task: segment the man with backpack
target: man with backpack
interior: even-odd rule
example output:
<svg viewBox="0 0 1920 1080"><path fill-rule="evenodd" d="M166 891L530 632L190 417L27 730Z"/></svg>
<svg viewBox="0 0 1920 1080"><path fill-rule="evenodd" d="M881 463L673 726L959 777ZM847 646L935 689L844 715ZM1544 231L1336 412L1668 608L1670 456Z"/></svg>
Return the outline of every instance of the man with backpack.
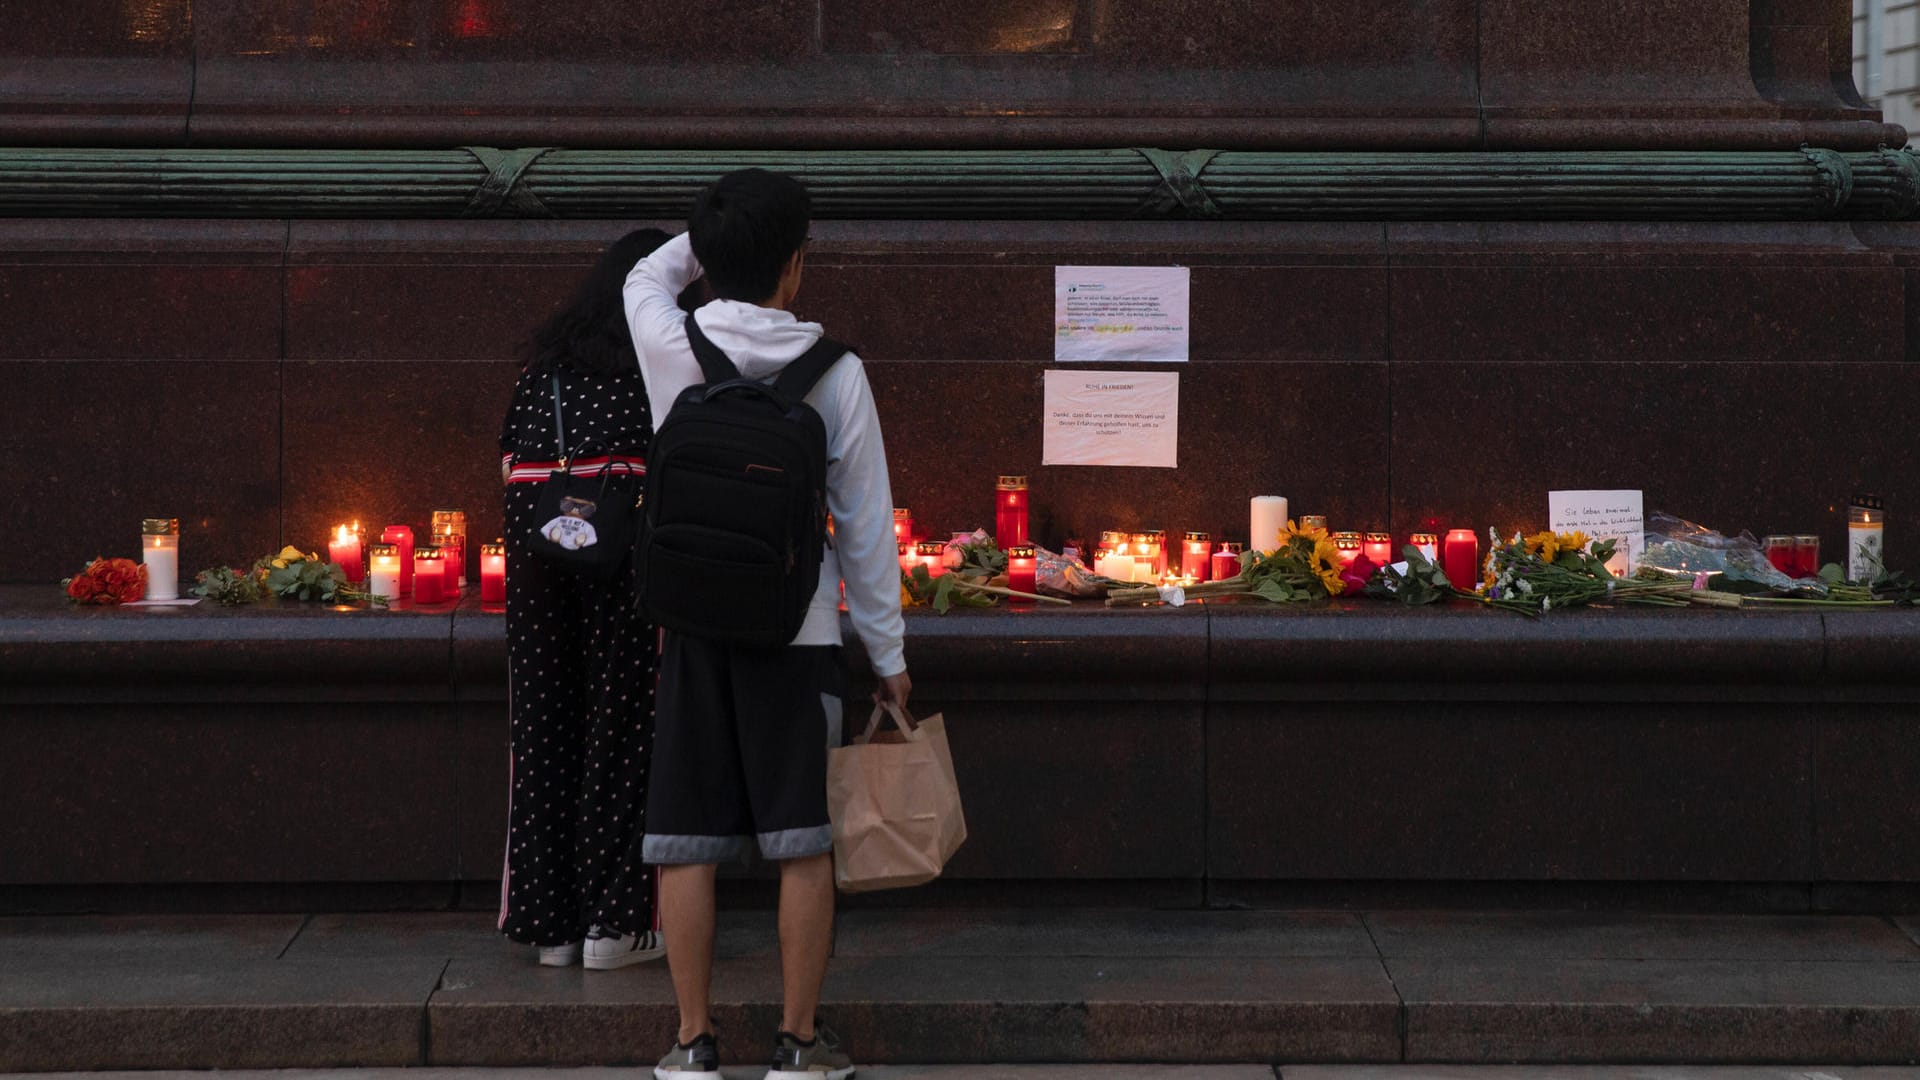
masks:
<svg viewBox="0 0 1920 1080"><path fill-rule="evenodd" d="M624 287L627 315L658 428L649 456L645 519L635 570L642 606L665 628L643 855L660 869L661 915L681 1018L676 1044L657 1065L656 1078L717 1075L718 1055L709 1013L717 863L745 856L751 845L780 866L779 925L785 1001L769 1080L843 1080L854 1072L849 1057L814 1015L828 958L835 894L825 780L827 748L840 739L842 679L838 609L843 579L848 610L879 679L878 699L905 704L911 688L903 656L897 556L886 455L871 392L859 359L787 310L801 281L810 221L810 196L792 177L752 168L727 174L697 197L687 231L635 266ZM716 300L687 316L675 300L703 271Z"/></svg>

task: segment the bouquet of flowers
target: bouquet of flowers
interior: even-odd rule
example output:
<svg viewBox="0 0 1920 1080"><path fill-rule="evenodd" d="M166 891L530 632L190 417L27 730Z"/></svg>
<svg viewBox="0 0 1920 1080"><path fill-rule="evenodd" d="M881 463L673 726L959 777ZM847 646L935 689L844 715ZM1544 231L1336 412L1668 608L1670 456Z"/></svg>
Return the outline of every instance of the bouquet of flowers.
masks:
<svg viewBox="0 0 1920 1080"><path fill-rule="evenodd" d="M77 604L113 605L138 601L144 598L147 585L147 570L144 565L127 558L95 558L78 574L61 582L70 601Z"/></svg>
<svg viewBox="0 0 1920 1080"><path fill-rule="evenodd" d="M250 571L218 567L198 573L193 594L226 606L238 606L269 598L342 604L364 601L383 606L389 601L350 584L342 567L288 545L277 554L258 558Z"/></svg>
<svg viewBox="0 0 1920 1080"><path fill-rule="evenodd" d="M1615 543L1611 539L1590 545L1586 534L1542 532L1527 537L1517 533L1503 544L1496 531L1489 529L1490 549L1479 590L1469 593L1454 586L1455 595L1503 609L1531 615L1608 600L1664 606L1687 606L1693 587L1692 580L1630 578L1615 577L1604 565L1614 555Z"/></svg>
<svg viewBox="0 0 1920 1080"><path fill-rule="evenodd" d="M1117 588L1108 592L1108 606L1163 602L1177 606L1188 600L1232 596L1253 596L1277 603L1318 600L1341 595L1350 586L1337 549L1323 528L1302 528L1289 519L1274 550L1246 553L1242 560L1242 570L1237 577L1182 587Z"/></svg>
<svg viewBox="0 0 1920 1080"><path fill-rule="evenodd" d="M200 572L196 577L196 586L191 590L194 595L211 600L222 606L239 606L255 602L263 598L264 594L259 575L252 571L219 567Z"/></svg>

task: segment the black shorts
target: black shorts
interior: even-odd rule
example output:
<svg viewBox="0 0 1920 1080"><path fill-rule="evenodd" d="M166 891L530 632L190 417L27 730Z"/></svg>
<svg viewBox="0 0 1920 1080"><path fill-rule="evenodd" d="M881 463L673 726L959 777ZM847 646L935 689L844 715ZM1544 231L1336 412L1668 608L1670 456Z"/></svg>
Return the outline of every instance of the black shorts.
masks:
<svg viewBox="0 0 1920 1080"><path fill-rule="evenodd" d="M831 852L832 838L826 800L827 748L840 742L844 681L839 646L736 647L667 632L665 636L656 701L655 733L647 795L643 859L650 864L707 864L746 858L751 844L768 860L787 860Z"/></svg>

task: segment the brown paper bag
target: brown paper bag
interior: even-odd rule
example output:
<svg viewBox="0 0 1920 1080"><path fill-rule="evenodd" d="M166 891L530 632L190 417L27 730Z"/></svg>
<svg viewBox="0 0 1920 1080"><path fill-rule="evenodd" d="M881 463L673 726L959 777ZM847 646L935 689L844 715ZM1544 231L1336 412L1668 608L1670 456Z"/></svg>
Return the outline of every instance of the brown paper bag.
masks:
<svg viewBox="0 0 1920 1080"><path fill-rule="evenodd" d="M828 800L834 840L837 885L847 893L920 885L935 879L966 837L966 828L943 717L938 714L917 722L899 706L876 704L866 729L851 745L829 751ZM884 712L893 714L898 731L877 732Z"/></svg>

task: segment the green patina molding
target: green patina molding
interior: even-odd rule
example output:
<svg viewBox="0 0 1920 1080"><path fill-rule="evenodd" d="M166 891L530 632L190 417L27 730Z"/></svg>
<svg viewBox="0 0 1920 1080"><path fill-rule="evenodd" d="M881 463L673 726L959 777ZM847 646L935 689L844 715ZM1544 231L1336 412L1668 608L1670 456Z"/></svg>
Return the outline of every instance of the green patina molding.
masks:
<svg viewBox="0 0 1920 1080"><path fill-rule="evenodd" d="M443 150L168 150L0 148L0 215L274 218L678 218L701 186L726 170L754 165L792 172L809 184L822 219L1643 220L1905 219L1920 211L1920 160L1904 149L1847 154L1815 147L1786 152L1307 153L1140 149L1027 151L674 151L466 148Z"/></svg>

